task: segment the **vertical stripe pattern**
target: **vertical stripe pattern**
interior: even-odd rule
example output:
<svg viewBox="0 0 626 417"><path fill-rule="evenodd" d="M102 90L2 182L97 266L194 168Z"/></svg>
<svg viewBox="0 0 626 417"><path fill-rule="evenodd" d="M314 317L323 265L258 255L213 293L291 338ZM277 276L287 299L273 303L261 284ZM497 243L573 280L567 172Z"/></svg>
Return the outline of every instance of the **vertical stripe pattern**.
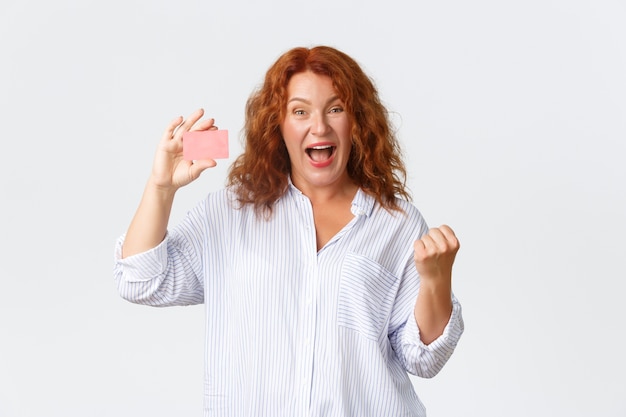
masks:
<svg viewBox="0 0 626 417"><path fill-rule="evenodd" d="M417 209L407 202L398 201L405 213L391 213L381 208L372 197L359 190L353 201L353 219L318 252L311 202L292 185L275 206L274 215L268 220L258 219L250 207L234 208L229 189L213 193L191 210L180 224L169 230L165 240L153 250L124 259L120 257L124 235L116 243L114 273L120 296L132 302L154 306L204 304L206 313L204 416L363 416L425 416L425 409L413 388L408 373L428 378L437 374L452 354L463 331L460 303L453 297L453 314L442 336L426 347L421 341L412 311L419 289L419 278L413 260L413 242L427 231L427 226Z"/></svg>

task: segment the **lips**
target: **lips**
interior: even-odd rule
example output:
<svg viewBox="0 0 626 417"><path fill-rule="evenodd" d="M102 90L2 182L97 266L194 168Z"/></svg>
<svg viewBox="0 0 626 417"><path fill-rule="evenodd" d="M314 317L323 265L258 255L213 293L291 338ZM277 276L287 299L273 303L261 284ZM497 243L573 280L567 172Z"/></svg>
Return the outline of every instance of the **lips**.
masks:
<svg viewBox="0 0 626 417"><path fill-rule="evenodd" d="M331 163L334 158L336 147L332 144L324 143L322 144L314 144L306 148L305 150L310 160L312 165L316 167L323 167L327 166Z"/></svg>
<svg viewBox="0 0 626 417"><path fill-rule="evenodd" d="M333 154L336 148L331 145L318 145L316 146L310 147L305 150L308 155L313 161L318 162L322 162L328 160Z"/></svg>

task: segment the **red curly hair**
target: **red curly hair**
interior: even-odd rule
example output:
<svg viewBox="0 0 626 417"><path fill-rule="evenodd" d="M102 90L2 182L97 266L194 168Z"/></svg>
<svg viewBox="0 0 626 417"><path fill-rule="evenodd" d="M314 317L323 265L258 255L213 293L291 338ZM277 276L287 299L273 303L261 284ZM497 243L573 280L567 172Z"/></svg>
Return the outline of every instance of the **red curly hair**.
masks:
<svg viewBox="0 0 626 417"><path fill-rule="evenodd" d="M286 114L287 96L287 85L294 74L308 71L330 77L337 94L344 104L351 126L352 148L347 168L350 178L367 193L371 195L387 210L399 210L395 196L411 200L406 185L406 170L402 158L400 146L391 128L387 110L380 101L376 87L354 59L337 49L325 45L311 48L298 47L285 52L267 71L263 85L247 100L244 136L245 140L245 151L234 161L229 170L228 183L236 192L237 201L241 204L253 204L256 213L271 214L274 202L286 191L291 167L289 156L279 127Z"/></svg>

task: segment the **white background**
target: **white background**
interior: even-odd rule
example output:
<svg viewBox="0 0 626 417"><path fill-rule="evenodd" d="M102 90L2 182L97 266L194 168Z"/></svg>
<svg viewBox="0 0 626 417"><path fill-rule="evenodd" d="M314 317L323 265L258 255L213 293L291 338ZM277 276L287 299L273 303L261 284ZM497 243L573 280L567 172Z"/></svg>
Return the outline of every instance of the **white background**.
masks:
<svg viewBox="0 0 626 417"><path fill-rule="evenodd" d="M160 309L133 305L117 297L112 278L113 241L125 230L138 203L161 132L170 120L202 107L231 133L231 154L238 154L245 101L275 59L292 46L333 45L354 57L374 79L393 118L406 153L414 202L432 226L447 222L458 232L462 245L455 268L454 288L464 307L466 331L453 358L435 379L413 381L431 416L626 416L626 350L623 302L626 237L626 5L622 0L426 1L369 0L297 2L276 1L156 1L2 0L0 7L0 182L1 186L0 417L73 416L200 416L202 407L203 315L201 306ZM207 192L223 187L228 161L224 162L178 194L172 221L176 221Z"/></svg>

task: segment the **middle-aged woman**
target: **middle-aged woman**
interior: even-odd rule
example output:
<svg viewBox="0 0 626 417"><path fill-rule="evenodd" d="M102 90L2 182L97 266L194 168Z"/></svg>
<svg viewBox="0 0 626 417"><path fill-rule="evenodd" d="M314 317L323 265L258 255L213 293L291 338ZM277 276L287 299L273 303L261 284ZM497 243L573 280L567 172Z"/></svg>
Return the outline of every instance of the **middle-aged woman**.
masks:
<svg viewBox="0 0 626 417"><path fill-rule="evenodd" d="M203 110L173 121L163 134L141 202L127 231L117 242L114 273L121 296L133 302L160 306L204 303L206 315L205 416L425 416L425 412L407 373L430 378L439 372L452 354L464 329L460 305L452 293L452 267L459 244L449 226L429 229L417 209L410 203L401 151L374 85L353 58L334 48L321 46L288 50L270 68L261 87L251 95L246 108L245 149L230 168L227 187L204 197L180 224L168 230L169 215L176 191L216 164L215 160L185 161L182 157L182 136L185 131L216 129L213 119L203 119Z"/></svg>

